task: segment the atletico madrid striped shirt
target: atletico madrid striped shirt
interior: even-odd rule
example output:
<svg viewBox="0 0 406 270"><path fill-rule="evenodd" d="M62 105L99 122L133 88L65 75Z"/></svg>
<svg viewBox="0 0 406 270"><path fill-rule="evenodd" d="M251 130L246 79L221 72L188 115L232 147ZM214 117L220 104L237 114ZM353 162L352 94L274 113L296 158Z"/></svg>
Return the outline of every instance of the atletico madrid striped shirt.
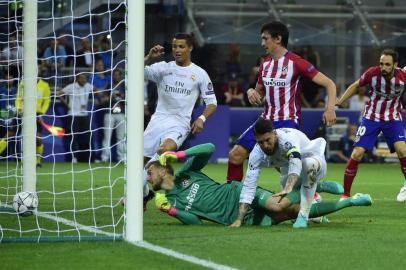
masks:
<svg viewBox="0 0 406 270"><path fill-rule="evenodd" d="M376 66L368 69L361 77L359 81L360 86L368 86L370 99L366 105L364 111L364 117L369 120L378 122L385 121L402 120L401 112L402 110L401 96L405 90L406 72L398 68L395 69L393 77L389 80L382 76L380 67Z"/></svg>
<svg viewBox="0 0 406 270"><path fill-rule="evenodd" d="M318 72L312 64L299 56L289 51L279 59L274 59L270 56L266 57L259 69L257 84L264 86L266 103L262 117L266 119L270 119L274 121L291 120L299 120L301 115L300 100L300 92L302 87L301 80L304 76L305 77L311 80L316 76Z"/></svg>

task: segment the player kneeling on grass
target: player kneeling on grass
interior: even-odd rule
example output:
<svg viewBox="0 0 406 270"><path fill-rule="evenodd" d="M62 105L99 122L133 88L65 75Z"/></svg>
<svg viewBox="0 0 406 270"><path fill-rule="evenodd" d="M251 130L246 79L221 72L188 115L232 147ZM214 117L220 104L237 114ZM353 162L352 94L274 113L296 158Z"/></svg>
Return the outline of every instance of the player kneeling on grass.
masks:
<svg viewBox="0 0 406 270"><path fill-rule="evenodd" d="M239 199L243 184L235 181L229 184L219 184L201 171L207 163L215 149L214 144L202 144L183 151L173 152L166 152L161 155L159 161L155 161L149 164L147 170L149 183L155 191L162 189L167 193L163 194L156 193L155 204L163 211L175 217L185 224L201 224L203 219L229 226L237 217L239 212ZM268 226L297 217L300 206L300 195L298 191L294 191L283 197L273 197L273 193L258 187L252 205L244 219L243 223L247 225L257 225ZM367 206L372 204L370 196L365 194L359 194L346 200L332 203L326 202L317 203L312 206L309 217L321 216L351 206ZM324 191L340 195L344 189L337 182L320 182L318 188L319 193ZM181 169L175 174L170 162L183 159L187 160Z"/></svg>

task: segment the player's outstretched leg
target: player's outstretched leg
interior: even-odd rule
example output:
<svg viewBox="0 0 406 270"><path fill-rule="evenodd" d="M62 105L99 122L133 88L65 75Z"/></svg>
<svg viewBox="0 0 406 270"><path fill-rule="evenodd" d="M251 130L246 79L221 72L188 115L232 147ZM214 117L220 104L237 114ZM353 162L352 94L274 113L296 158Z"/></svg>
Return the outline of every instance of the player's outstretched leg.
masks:
<svg viewBox="0 0 406 270"><path fill-rule="evenodd" d="M313 204L310 211L309 215L310 217L314 217L323 216L328 214L333 213L342 209L353 206L370 206L372 203L372 199L370 195L368 194L364 194L358 193L353 196L336 202L324 202Z"/></svg>
<svg viewBox="0 0 406 270"><path fill-rule="evenodd" d="M325 181L320 181L317 186L316 192L322 192L339 195L343 194L344 190L344 187L340 184L336 182L327 180Z"/></svg>
<svg viewBox="0 0 406 270"><path fill-rule="evenodd" d="M404 186L401 188L399 193L396 198L398 202L405 202L406 200L406 157L399 157L401 170L404 175L405 180L404 181ZM404 146L403 147L404 143L400 144L402 147L398 150L401 151L402 151ZM399 147L400 146L396 147L399 148Z"/></svg>
<svg viewBox="0 0 406 270"><path fill-rule="evenodd" d="M317 185L317 176L320 169L320 163L316 159L312 158L305 158L303 161L303 168L306 173L306 177L302 178L302 182L300 192L301 196L300 205L300 210L296 220L294 224L293 223L293 228L308 228L308 222L309 214L313 200Z"/></svg>
<svg viewBox="0 0 406 270"><path fill-rule="evenodd" d="M231 183L233 181L237 181L241 182L243 178L243 164L245 159L249 156L249 152L244 146L240 145L235 145L232 149L229 154L229 157L227 173L227 183Z"/></svg>

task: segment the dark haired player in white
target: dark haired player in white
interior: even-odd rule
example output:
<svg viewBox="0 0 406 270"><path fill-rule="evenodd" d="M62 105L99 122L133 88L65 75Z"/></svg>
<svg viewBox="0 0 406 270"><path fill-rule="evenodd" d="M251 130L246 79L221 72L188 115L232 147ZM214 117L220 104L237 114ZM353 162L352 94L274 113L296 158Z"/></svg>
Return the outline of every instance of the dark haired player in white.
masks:
<svg viewBox="0 0 406 270"><path fill-rule="evenodd" d="M175 151L180 147L190 132L197 133L203 131L205 120L215 113L217 107L217 103L212 83L206 71L195 64L191 61L191 53L193 49L194 40L192 35L185 33L176 33L172 41L172 54L175 61L167 62L163 61L150 65L151 61L159 57L164 54L164 48L159 45L152 47L144 59L145 69L145 79L156 83L158 91L158 100L156 110L151 119L144 133L144 166L150 159L156 160L160 154L166 151ZM200 96L206 105L206 107L202 114L190 125L192 112L196 102ZM146 178L144 181L144 197L147 193Z"/></svg>
<svg viewBox="0 0 406 270"><path fill-rule="evenodd" d="M243 187L242 183L235 181L229 184L219 184L201 171L207 163L215 149L214 144L203 144L195 146L184 151L172 152L165 152L160 157L160 161L155 161L148 164L148 180L156 192L161 189L165 190L165 195L157 193L155 199L156 206L164 212L178 219L185 224L201 224L203 220L208 220L225 225L230 225L237 217L239 213L239 200L241 191ZM270 226L296 217L299 210L300 195L297 189L283 197L273 196L272 192L258 187L255 192L253 203L251 208L244 217L243 224L250 225ZM356 196L337 202L324 202L313 204L309 216L315 217L331 213L350 206L367 206L372 204L370 196L366 194L357 194ZM327 181L319 183L318 190L338 194L342 193L343 187L336 182ZM185 163L176 174L169 162L180 160L186 159Z"/></svg>
<svg viewBox="0 0 406 270"><path fill-rule="evenodd" d="M258 179L261 171L261 167L280 168L281 176L281 185L284 189L276 195L285 195L292 191L295 187L300 188L300 210L293 226L295 228L306 228L308 224L310 210L316 190L317 184L326 174L327 170L327 166L324 155L326 143L325 138L318 138L313 140L309 140L306 135L297 129L287 128L274 129L270 121L261 117L259 117L254 126L254 135L257 142L249 157L247 172L244 181L240 197L240 213L238 217L232 225L236 228L240 226L249 207L252 203L254 198Z"/></svg>

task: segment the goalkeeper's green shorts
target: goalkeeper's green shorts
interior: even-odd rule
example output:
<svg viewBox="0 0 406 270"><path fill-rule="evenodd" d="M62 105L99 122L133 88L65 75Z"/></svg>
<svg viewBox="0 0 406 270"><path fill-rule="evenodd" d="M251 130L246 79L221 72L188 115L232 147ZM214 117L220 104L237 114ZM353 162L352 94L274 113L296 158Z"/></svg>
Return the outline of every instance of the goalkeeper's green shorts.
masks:
<svg viewBox="0 0 406 270"><path fill-rule="evenodd" d="M265 208L268 198L271 197L274 193L270 191L264 189L260 187L257 187L253 202L252 203L252 208Z"/></svg>
<svg viewBox="0 0 406 270"><path fill-rule="evenodd" d="M251 225L267 226L271 226L273 222L272 218L269 214L265 209L265 205L268 198L274 194L270 191L264 189L260 187L257 187L257 188L254 199L252 203L251 208L252 208L247 215L244 221L244 224Z"/></svg>

